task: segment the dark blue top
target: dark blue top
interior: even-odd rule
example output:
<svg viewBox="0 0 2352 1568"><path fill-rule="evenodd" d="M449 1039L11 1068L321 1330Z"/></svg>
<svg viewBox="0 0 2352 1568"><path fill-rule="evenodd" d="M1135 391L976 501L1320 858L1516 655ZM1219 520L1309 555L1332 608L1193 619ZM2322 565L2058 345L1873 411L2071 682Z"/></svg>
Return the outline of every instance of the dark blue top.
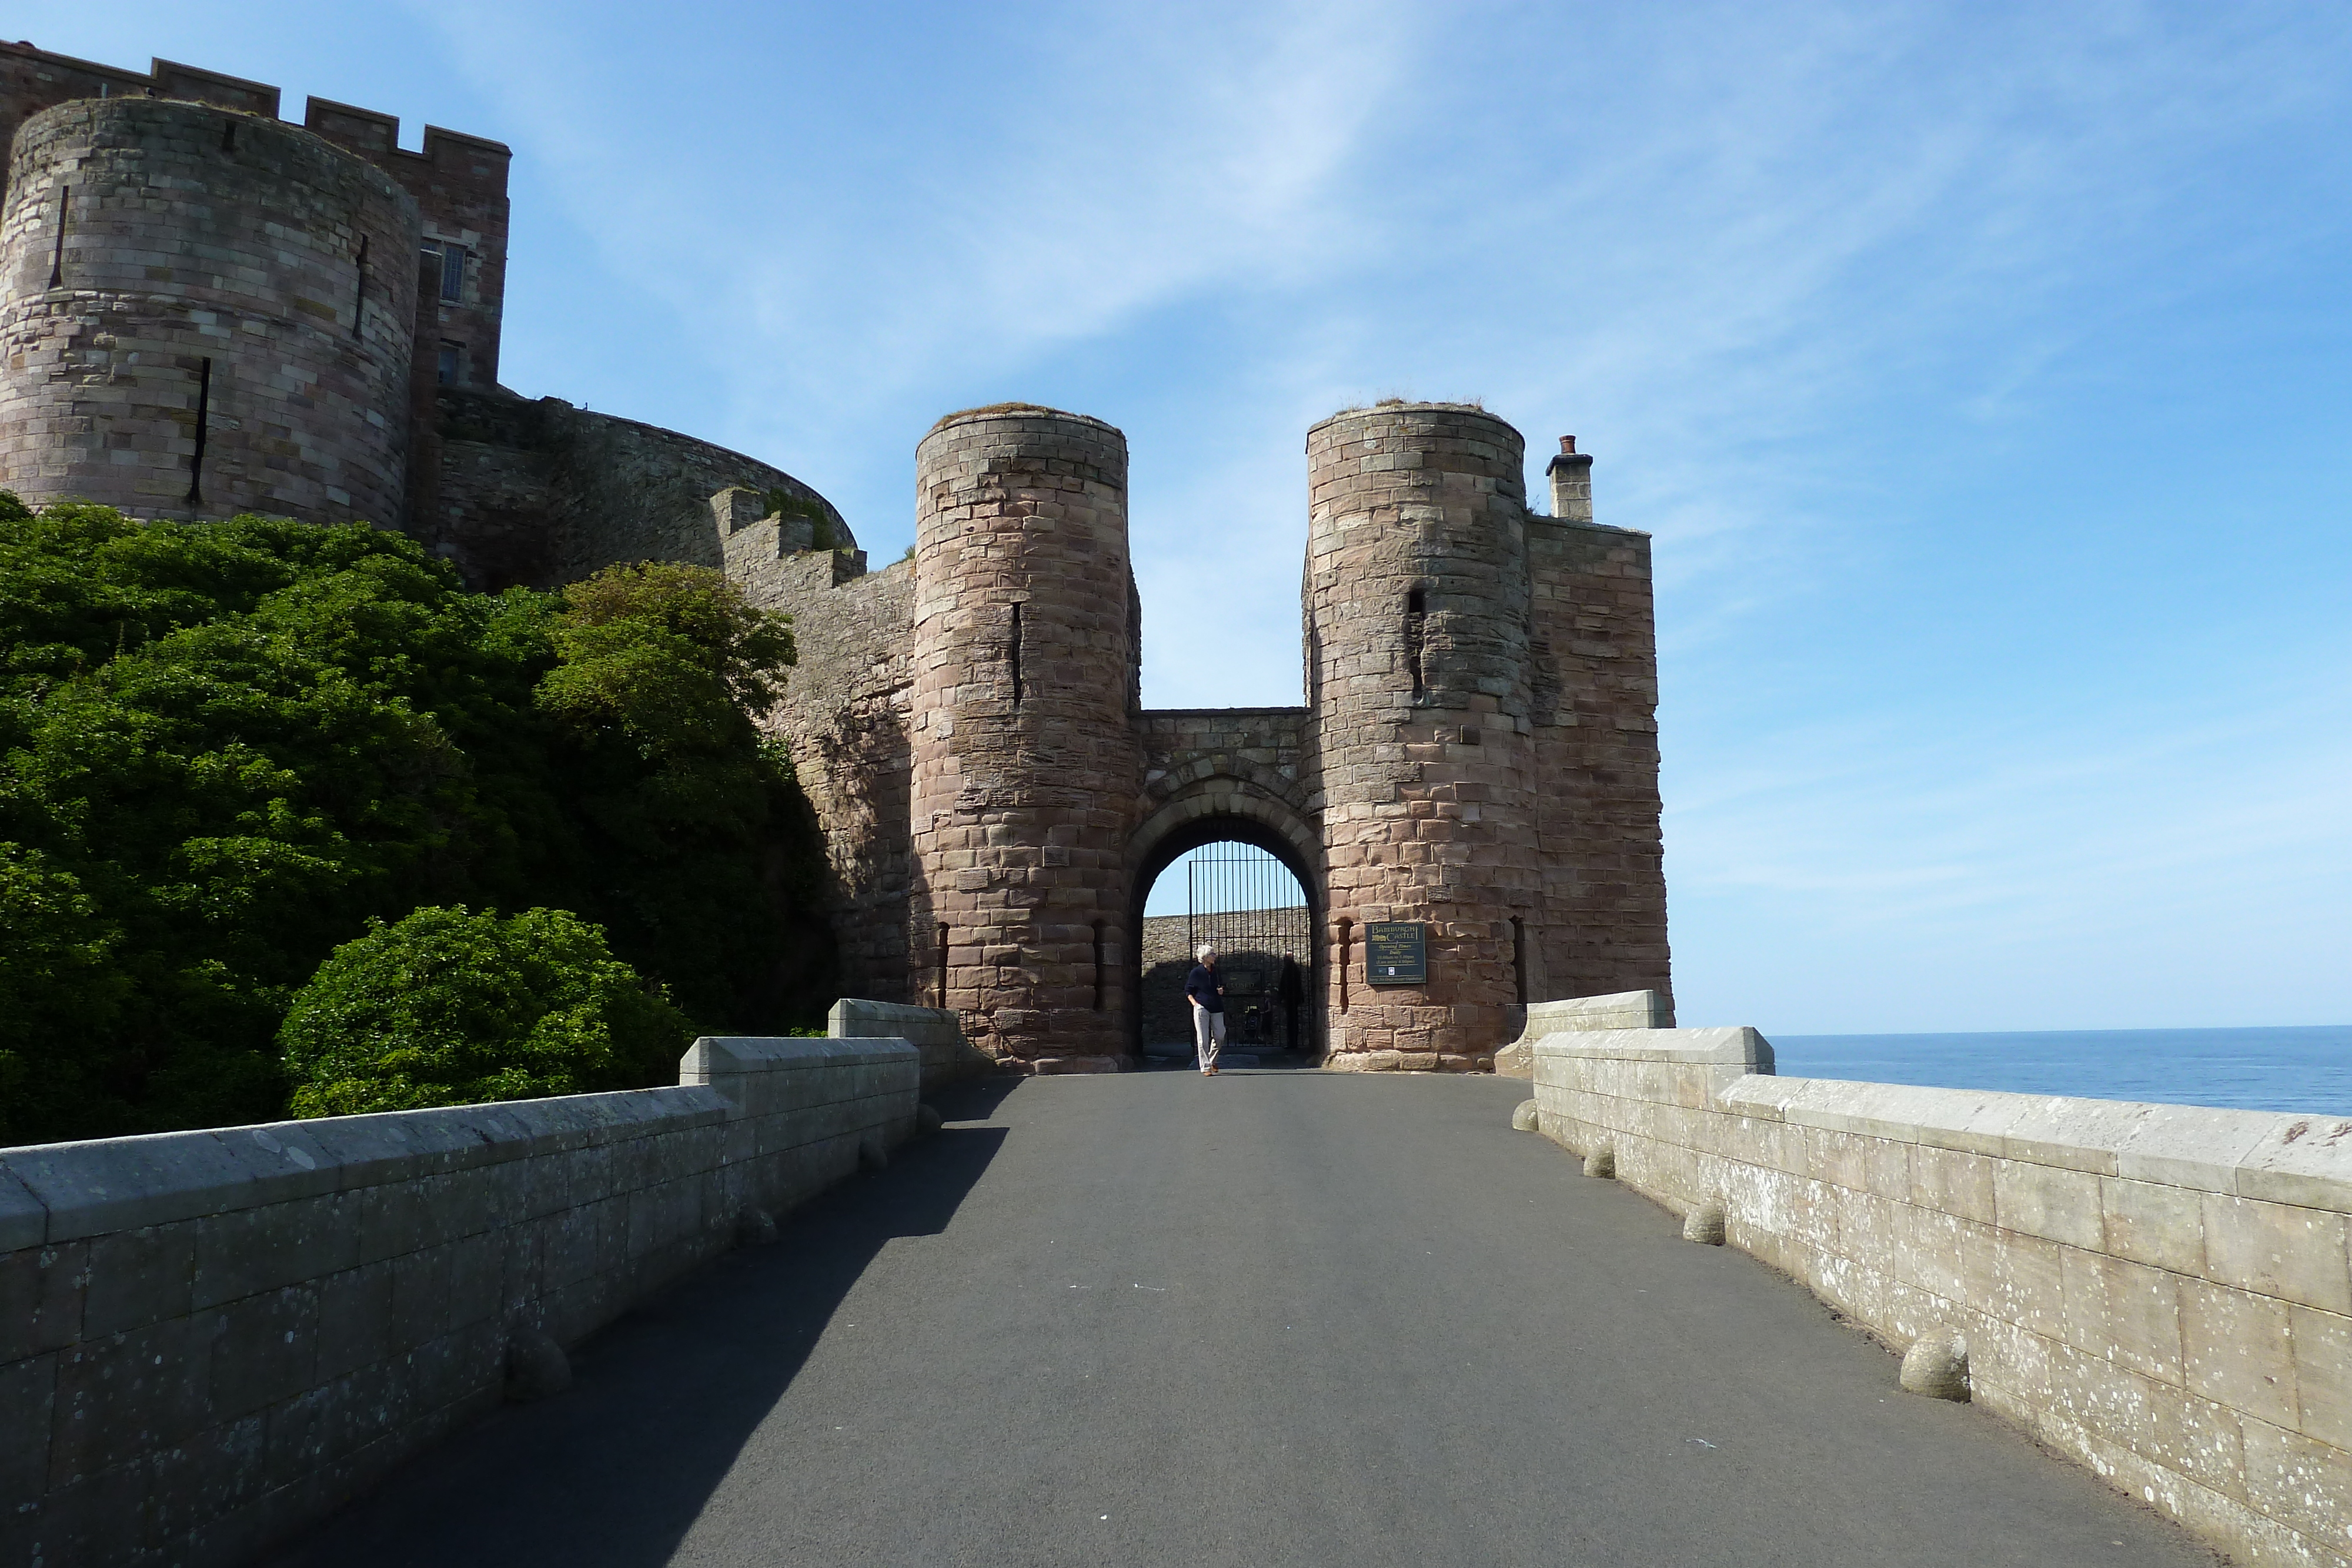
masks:
<svg viewBox="0 0 2352 1568"><path fill-rule="evenodd" d="M1224 1009L1223 1000L1215 979L1207 967L1196 964L1191 971L1185 988L1186 996L1209 1012L1221 1014Z"/></svg>

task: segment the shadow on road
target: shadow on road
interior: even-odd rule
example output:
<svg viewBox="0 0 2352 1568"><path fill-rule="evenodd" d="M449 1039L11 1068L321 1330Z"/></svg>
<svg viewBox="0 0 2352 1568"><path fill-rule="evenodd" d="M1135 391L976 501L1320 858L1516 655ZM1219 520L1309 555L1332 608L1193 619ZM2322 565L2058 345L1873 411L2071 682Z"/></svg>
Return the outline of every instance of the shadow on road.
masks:
<svg viewBox="0 0 2352 1568"><path fill-rule="evenodd" d="M940 1234L1003 1146L1004 1128L964 1124L984 1120L1023 1081L993 1080L954 1087L933 1097L950 1125L905 1147L884 1172L851 1177L785 1218L775 1245L734 1251L683 1277L577 1348L573 1388L538 1406L502 1408L399 1468L380 1487L264 1560L277 1568L349 1568L415 1563L602 1564L638 1568L667 1563L748 1437L787 1389L842 1301L877 1255L892 1239Z"/></svg>

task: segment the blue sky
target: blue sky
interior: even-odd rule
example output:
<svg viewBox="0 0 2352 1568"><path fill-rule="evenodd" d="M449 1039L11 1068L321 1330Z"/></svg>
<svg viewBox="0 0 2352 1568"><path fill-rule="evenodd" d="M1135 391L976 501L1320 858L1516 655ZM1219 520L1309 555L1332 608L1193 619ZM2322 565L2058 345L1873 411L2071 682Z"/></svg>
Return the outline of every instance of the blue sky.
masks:
<svg viewBox="0 0 2352 1568"><path fill-rule="evenodd" d="M1594 454L1598 515L1656 536L1668 869L1681 1017L1789 1032L2342 1023L2352 1007L2352 10L2327 5L1294 5L927 6L16 4L12 30L45 47L121 64L178 58L373 109L505 140L517 151L506 382L737 445L818 486L884 559L911 537L911 449L940 412L1013 397L1093 413L1125 428L1151 706L1297 702L1304 429L1349 400L1479 396L1543 448L1566 431Z"/></svg>

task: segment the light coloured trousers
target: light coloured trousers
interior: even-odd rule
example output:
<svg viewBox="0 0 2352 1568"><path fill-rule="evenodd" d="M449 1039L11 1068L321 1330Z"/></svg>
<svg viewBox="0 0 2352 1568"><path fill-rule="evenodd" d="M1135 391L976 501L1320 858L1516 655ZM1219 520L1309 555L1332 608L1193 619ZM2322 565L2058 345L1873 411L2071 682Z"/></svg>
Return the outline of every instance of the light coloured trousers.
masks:
<svg viewBox="0 0 2352 1568"><path fill-rule="evenodd" d="M1203 1071L1215 1067L1223 1047L1226 1040L1226 1016L1222 1012L1211 1012L1195 1002L1192 1007L1196 1033L1196 1054L1199 1065Z"/></svg>

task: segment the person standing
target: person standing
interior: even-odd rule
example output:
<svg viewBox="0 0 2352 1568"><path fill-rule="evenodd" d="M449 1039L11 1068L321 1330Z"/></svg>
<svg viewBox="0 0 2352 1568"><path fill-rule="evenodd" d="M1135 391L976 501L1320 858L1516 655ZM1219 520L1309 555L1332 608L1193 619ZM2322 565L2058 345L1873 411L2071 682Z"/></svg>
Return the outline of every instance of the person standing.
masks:
<svg viewBox="0 0 2352 1568"><path fill-rule="evenodd" d="M1217 1061L1227 1037L1223 988L1215 973L1216 949L1205 944L1196 950L1196 965L1191 971L1184 989L1192 1009L1196 1036L1196 1057L1202 1076L1218 1075Z"/></svg>

